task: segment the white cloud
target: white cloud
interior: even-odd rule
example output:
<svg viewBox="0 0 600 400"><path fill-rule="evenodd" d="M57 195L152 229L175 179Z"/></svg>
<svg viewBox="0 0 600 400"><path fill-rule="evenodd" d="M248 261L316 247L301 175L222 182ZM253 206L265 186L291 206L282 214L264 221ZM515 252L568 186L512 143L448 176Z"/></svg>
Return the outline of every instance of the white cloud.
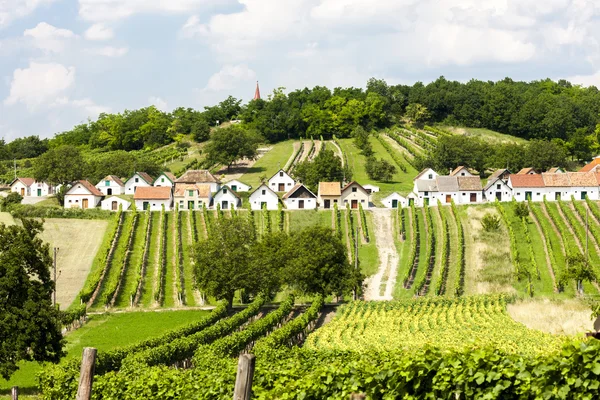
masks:
<svg viewBox="0 0 600 400"><path fill-rule="evenodd" d="M91 54L99 55L101 56L114 58L123 56L128 53L128 47L120 47L106 46L104 47L87 49L86 51Z"/></svg>
<svg viewBox="0 0 600 400"><path fill-rule="evenodd" d="M222 4L225 0L122 0L79 0L79 15L84 19L90 21L106 21L123 19L139 13L188 13L210 4Z"/></svg>
<svg viewBox="0 0 600 400"><path fill-rule="evenodd" d="M57 0L0 0L0 28L9 25L14 20L26 16L34 11L38 7L42 5L47 5Z"/></svg>
<svg viewBox="0 0 600 400"><path fill-rule="evenodd" d="M34 45L40 49L50 52L60 53L64 50L67 41L76 37L76 36L72 31L65 29L57 28L45 22L41 22L35 28L24 30L24 36L31 39Z"/></svg>
<svg viewBox="0 0 600 400"><path fill-rule="evenodd" d="M231 90L237 87L240 83L256 79L256 73L245 64L240 65L226 65L218 72L212 75L209 79L205 90L210 91L218 91Z"/></svg>
<svg viewBox="0 0 600 400"><path fill-rule="evenodd" d="M69 67L56 63L42 63L30 62L29 67L24 69L16 69L13 73L13 77L10 86L10 93L3 103L7 105L13 105L17 103L22 103L26 105L31 109L35 108L45 103L53 102L75 83L75 67Z"/></svg>
<svg viewBox="0 0 600 400"><path fill-rule="evenodd" d="M153 96L148 99L148 104L153 105L158 109L164 112L168 111L168 107L167 102L162 99L158 97Z"/></svg>
<svg viewBox="0 0 600 400"><path fill-rule="evenodd" d="M183 26L180 31L180 35L185 38L191 38L195 36L199 36L203 35L207 33L206 27L200 23L199 17L195 15L189 17Z"/></svg>
<svg viewBox="0 0 600 400"><path fill-rule="evenodd" d="M569 81L574 84L577 84L585 86L593 86L600 87L600 71L596 71L595 73L588 75L577 75L566 78Z"/></svg>
<svg viewBox="0 0 600 400"><path fill-rule="evenodd" d="M101 23L96 23L98 24L94 24L87 29L84 34L86 39L96 41L102 41L110 39L114 37L114 33L112 29L108 27Z"/></svg>

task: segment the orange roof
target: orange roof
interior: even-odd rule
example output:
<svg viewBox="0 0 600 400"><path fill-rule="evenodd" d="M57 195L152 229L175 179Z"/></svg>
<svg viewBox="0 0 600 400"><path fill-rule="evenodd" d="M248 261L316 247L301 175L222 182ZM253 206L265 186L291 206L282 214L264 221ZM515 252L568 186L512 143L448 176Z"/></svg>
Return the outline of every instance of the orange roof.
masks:
<svg viewBox="0 0 600 400"><path fill-rule="evenodd" d="M341 196L341 186L339 182L319 182L318 192L319 196Z"/></svg>
<svg viewBox="0 0 600 400"><path fill-rule="evenodd" d="M589 163L580 169L579 172L589 172L595 169L600 165L600 158L595 158Z"/></svg>
<svg viewBox="0 0 600 400"><path fill-rule="evenodd" d="M535 169L534 169L530 167L526 168L524 168L519 171L518 174L520 175L525 174L529 174L534 173L532 174L537 174L537 170L536 172Z"/></svg>
<svg viewBox="0 0 600 400"><path fill-rule="evenodd" d="M134 196L134 200L167 200L171 198L171 187L137 187Z"/></svg>
<svg viewBox="0 0 600 400"><path fill-rule="evenodd" d="M210 197L211 192L209 184L177 184L174 193L174 197L181 197L185 196L185 192L188 190L198 190L198 197L202 198L206 198Z"/></svg>
<svg viewBox="0 0 600 400"><path fill-rule="evenodd" d="M86 180L79 180L73 183L73 187L78 184L80 184L89 191L89 192L95 196L102 197L105 195L101 192L93 185L88 181Z"/></svg>
<svg viewBox="0 0 600 400"><path fill-rule="evenodd" d="M564 174L560 175L568 175L570 180L571 186L582 187L587 187L598 186L597 174L593 172L583 173L585 172L571 172Z"/></svg>
<svg viewBox="0 0 600 400"><path fill-rule="evenodd" d="M341 190L342 193L348 189L353 185L357 185L362 191L368 194L368 193L364 187L357 182L355 181L353 181L349 183Z"/></svg>
<svg viewBox="0 0 600 400"><path fill-rule="evenodd" d="M531 175L525 174L510 174L509 179L514 189L520 187L524 188L533 187L545 187L544 180L542 175L536 174Z"/></svg>
<svg viewBox="0 0 600 400"><path fill-rule="evenodd" d="M560 173L543 173L542 175L545 186L552 187L570 187L571 183L568 175Z"/></svg>
<svg viewBox="0 0 600 400"><path fill-rule="evenodd" d="M24 185L28 187L35 183L35 179L33 178L22 178L18 177L12 181L10 185L12 186L17 180L24 184Z"/></svg>

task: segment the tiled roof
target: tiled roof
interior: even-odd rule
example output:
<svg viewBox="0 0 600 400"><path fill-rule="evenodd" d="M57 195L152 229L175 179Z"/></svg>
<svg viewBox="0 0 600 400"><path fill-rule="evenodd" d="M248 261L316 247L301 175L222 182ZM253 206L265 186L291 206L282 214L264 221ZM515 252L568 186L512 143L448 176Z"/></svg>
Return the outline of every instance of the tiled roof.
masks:
<svg viewBox="0 0 600 400"><path fill-rule="evenodd" d="M134 200L167 200L171 198L171 187L137 187L134 196Z"/></svg>
<svg viewBox="0 0 600 400"><path fill-rule="evenodd" d="M315 198L317 197L306 187L302 184L298 183L300 184L297 184L285 194L282 198L282 199L286 199L292 196L295 192L301 188L303 188L307 191Z"/></svg>
<svg viewBox="0 0 600 400"><path fill-rule="evenodd" d="M568 174L556 173L543 173L542 175L545 187L570 187L571 183Z"/></svg>
<svg viewBox="0 0 600 400"><path fill-rule="evenodd" d="M581 172L589 172L593 170L597 167L600 166L600 158L594 158L591 162L587 164L578 171Z"/></svg>
<svg viewBox="0 0 600 400"><path fill-rule="evenodd" d="M120 178L114 175L109 175L105 177L100 183L103 183L104 181L111 180L118 184L119 186L123 187L124 185L124 184Z"/></svg>
<svg viewBox="0 0 600 400"><path fill-rule="evenodd" d="M537 173L533 168L529 167L528 168L524 168L520 170L517 174L519 175L530 174L537 174Z"/></svg>
<svg viewBox="0 0 600 400"><path fill-rule="evenodd" d="M73 186L77 185L75 184L80 184L84 187L92 194L95 196L101 197L105 195L101 192L93 185L88 181L86 180L79 180L74 183Z"/></svg>
<svg viewBox="0 0 600 400"><path fill-rule="evenodd" d="M132 177L136 175L140 176L144 181L150 185L152 185L154 181L154 179L148 174L144 172L135 172L133 176Z"/></svg>
<svg viewBox="0 0 600 400"><path fill-rule="evenodd" d="M321 196L340 196L341 194L341 186L339 182L319 182L318 193Z"/></svg>
<svg viewBox="0 0 600 400"><path fill-rule="evenodd" d="M343 188L341 190L342 193L349 189L352 185L356 185L364 192L368 194L368 193L364 187L357 182L355 181L353 181L349 183Z"/></svg>
<svg viewBox="0 0 600 400"><path fill-rule="evenodd" d="M598 186L597 174L593 172L569 172L567 173L560 173L557 175L568 175L570 180L571 186L583 187L587 187Z"/></svg>
<svg viewBox="0 0 600 400"><path fill-rule="evenodd" d="M187 190L198 190L199 198L206 198L210 197L211 190L210 189L210 185L206 184L178 184L175 186L174 197L184 197Z"/></svg>
<svg viewBox="0 0 600 400"><path fill-rule="evenodd" d="M441 192L455 192L459 190L458 182L457 177L453 176L438 176L436 180L437 182L437 190Z"/></svg>
<svg viewBox="0 0 600 400"><path fill-rule="evenodd" d="M476 176L469 177L465 176L465 177L461 176L457 177L458 181L458 186L460 191L482 191L482 186L480 178Z"/></svg>
<svg viewBox="0 0 600 400"><path fill-rule="evenodd" d="M25 178L19 177L12 181L10 185L12 186L13 183L18 180L19 181L28 187L35 183L35 179L33 178Z"/></svg>
<svg viewBox="0 0 600 400"><path fill-rule="evenodd" d="M509 178L513 188L519 188L524 187L522 188L533 187L544 187L544 180L541 175L537 174L532 175L522 174L511 174Z"/></svg>
<svg viewBox="0 0 600 400"><path fill-rule="evenodd" d="M210 171L206 170L188 170L179 178L174 182L179 183L221 183Z"/></svg>
<svg viewBox="0 0 600 400"><path fill-rule="evenodd" d="M458 174L460 171L464 169L465 170L468 172L469 172L467 168L464 166L459 166L453 170L450 174L450 176L454 176Z"/></svg>
<svg viewBox="0 0 600 400"><path fill-rule="evenodd" d="M425 180L419 179L415 181L415 183L419 192L437 192L438 190L436 182L436 180Z"/></svg>
<svg viewBox="0 0 600 400"><path fill-rule="evenodd" d="M491 180L494 178L498 178L502 176L502 175L506 173L510 174L510 171L507 169L499 169L493 172L488 179Z"/></svg>

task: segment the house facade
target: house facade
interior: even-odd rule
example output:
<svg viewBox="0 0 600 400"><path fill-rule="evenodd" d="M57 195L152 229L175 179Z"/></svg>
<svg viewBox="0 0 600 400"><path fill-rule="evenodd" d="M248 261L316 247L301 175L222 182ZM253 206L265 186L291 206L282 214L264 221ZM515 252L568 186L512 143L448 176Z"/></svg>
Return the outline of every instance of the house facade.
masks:
<svg viewBox="0 0 600 400"><path fill-rule="evenodd" d="M45 182L38 182L31 178L16 178L11 182L10 187L10 191L18 193L23 197L42 197L50 195L55 194L56 190L54 186L50 185Z"/></svg>
<svg viewBox="0 0 600 400"><path fill-rule="evenodd" d="M125 183L125 194L132 195L136 192L138 187L152 187L154 182L151 176L144 172L135 172L132 177L128 179Z"/></svg>
<svg viewBox="0 0 600 400"><path fill-rule="evenodd" d="M78 208L85 209L96 208L104 196L97 188L88 181L84 180L75 181L64 197L64 208Z"/></svg>
<svg viewBox="0 0 600 400"><path fill-rule="evenodd" d="M282 199L287 209L293 210L310 209L317 209L317 196L313 193L306 187L302 184L297 184L288 192L284 195Z"/></svg>
<svg viewBox="0 0 600 400"><path fill-rule="evenodd" d="M377 186L369 184L365 185L363 185L363 187L369 194L374 193L376 193L380 191L380 188Z"/></svg>
<svg viewBox="0 0 600 400"><path fill-rule="evenodd" d="M333 209L335 204L338 204L338 208L342 205L338 203L340 203L341 193L341 186L340 182L319 182L317 197L317 202L318 206L324 209Z"/></svg>
<svg viewBox="0 0 600 400"><path fill-rule="evenodd" d="M237 209L241 206L241 198L229 187L225 185L220 188L214 195L214 208L217 208L217 204L222 210Z"/></svg>
<svg viewBox="0 0 600 400"><path fill-rule="evenodd" d="M154 180L153 185L155 187L168 187L172 188L174 186L176 179L175 175L170 172L163 172Z"/></svg>
<svg viewBox="0 0 600 400"><path fill-rule="evenodd" d="M451 171L449 176L453 176L470 177L475 176L464 166L460 166Z"/></svg>
<svg viewBox="0 0 600 400"><path fill-rule="evenodd" d="M206 170L188 170L179 178L175 182L175 188L180 184L202 184L209 185L212 193L217 192L221 185L221 181L213 175L210 171Z"/></svg>
<svg viewBox="0 0 600 400"><path fill-rule="evenodd" d="M485 200L489 202L494 202L497 200L503 202L512 201L513 195L513 191L506 181L497 177L491 178L491 176L483 189L484 195Z"/></svg>
<svg viewBox="0 0 600 400"><path fill-rule="evenodd" d="M125 193L125 185L120 178L114 175L108 175L96 185L96 188L106 196L117 195L121 195Z"/></svg>
<svg viewBox="0 0 600 400"><path fill-rule="evenodd" d="M171 188L167 187L140 186L135 190L134 199L136 209L140 210L161 211L163 204L166 212L172 210L172 204L173 200Z"/></svg>
<svg viewBox="0 0 600 400"><path fill-rule="evenodd" d="M253 210L261 210L265 206L267 210L278 210L279 199L278 195L265 184L262 184L251 194L249 199L251 208Z"/></svg>
<svg viewBox="0 0 600 400"><path fill-rule="evenodd" d="M347 184L341 191L340 201L342 205L346 208L351 209L358 209L360 204L363 209L369 208L369 194L365 188L357 182L354 181Z"/></svg>
<svg viewBox="0 0 600 400"><path fill-rule="evenodd" d="M281 169L276 173L268 180L268 184L269 188L275 192L286 192L290 190L295 184L295 180L288 175L283 169Z"/></svg>
<svg viewBox="0 0 600 400"><path fill-rule="evenodd" d="M100 202L100 206L102 210L114 211L118 211L120 206L124 212L130 209L132 203L129 201L119 197L115 196L109 196Z"/></svg>
<svg viewBox="0 0 600 400"><path fill-rule="evenodd" d="M180 183L176 185L173 198L176 205L177 203L179 210L200 210L204 207L209 208L212 200L211 188L209 184L184 184Z"/></svg>
<svg viewBox="0 0 600 400"><path fill-rule="evenodd" d="M483 202L483 189L480 178L476 176L459 176L457 177L459 192L457 204L470 204L479 203Z"/></svg>
<svg viewBox="0 0 600 400"><path fill-rule="evenodd" d="M252 187L238 180L231 180L224 184L225 185L235 192L248 192L250 191Z"/></svg>
<svg viewBox="0 0 600 400"><path fill-rule="evenodd" d="M383 199L382 200L382 204L387 208L393 209L400 208L404 208L408 206L408 199L395 192Z"/></svg>

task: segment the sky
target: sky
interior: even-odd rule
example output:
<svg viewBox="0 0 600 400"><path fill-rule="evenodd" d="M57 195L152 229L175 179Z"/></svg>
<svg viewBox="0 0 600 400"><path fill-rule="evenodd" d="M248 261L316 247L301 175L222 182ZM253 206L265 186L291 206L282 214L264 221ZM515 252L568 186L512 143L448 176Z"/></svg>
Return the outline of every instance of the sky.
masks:
<svg viewBox="0 0 600 400"><path fill-rule="evenodd" d="M316 85L364 87L370 77L383 78L391 84L433 81L442 75L451 80L498 80L508 76L516 80L568 79L577 84L600 86L600 2L592 0L0 0L0 136L6 140L31 135L50 137L105 112L116 112L153 105L168 112L180 106L200 109L215 104L231 95L246 101L251 100L258 80L264 97L277 88L284 87L287 91Z"/></svg>

